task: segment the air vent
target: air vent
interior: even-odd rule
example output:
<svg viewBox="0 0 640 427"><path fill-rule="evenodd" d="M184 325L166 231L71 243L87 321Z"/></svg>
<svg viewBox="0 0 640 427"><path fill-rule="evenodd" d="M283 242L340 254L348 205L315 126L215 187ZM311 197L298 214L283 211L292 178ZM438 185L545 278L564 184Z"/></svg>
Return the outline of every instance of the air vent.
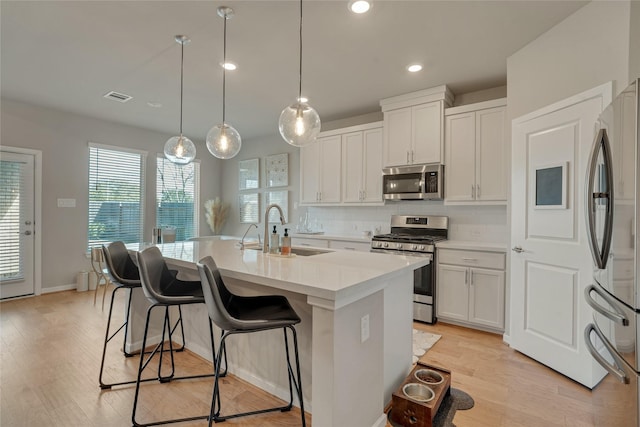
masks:
<svg viewBox="0 0 640 427"><path fill-rule="evenodd" d="M104 99L105 98L124 103L132 99L134 97L124 94L113 91L111 91L104 95Z"/></svg>

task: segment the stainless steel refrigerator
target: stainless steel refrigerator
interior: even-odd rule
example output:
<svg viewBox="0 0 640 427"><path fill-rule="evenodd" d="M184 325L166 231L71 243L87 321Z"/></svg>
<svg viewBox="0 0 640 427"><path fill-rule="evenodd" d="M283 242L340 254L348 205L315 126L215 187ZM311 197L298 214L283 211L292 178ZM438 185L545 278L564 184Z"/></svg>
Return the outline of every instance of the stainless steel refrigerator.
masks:
<svg viewBox="0 0 640 427"><path fill-rule="evenodd" d="M640 241L637 232L640 220L638 213L640 198L640 162L638 144L640 113L638 95L640 78L622 92L601 114L597 124L598 131L592 150L587 173L586 196L586 207L588 234L594 261L594 271L592 283L585 290L584 296L593 310L593 321L584 330L584 339L591 354L609 373L592 391L594 414L593 424L597 426L640 427L639 404L639 381L640 369L638 346L640 335L640 266L638 248Z"/></svg>

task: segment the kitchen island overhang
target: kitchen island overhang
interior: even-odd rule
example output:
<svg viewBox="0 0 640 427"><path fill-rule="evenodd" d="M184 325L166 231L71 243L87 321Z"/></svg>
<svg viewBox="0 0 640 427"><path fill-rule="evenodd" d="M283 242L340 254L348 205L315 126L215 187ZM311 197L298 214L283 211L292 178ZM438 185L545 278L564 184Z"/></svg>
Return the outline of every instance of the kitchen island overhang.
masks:
<svg viewBox="0 0 640 427"><path fill-rule="evenodd" d="M256 250L237 248L237 240L204 240L157 245L171 266L187 277L197 278L195 263L208 254L215 259L228 286L235 292L247 295L280 294L287 296L303 321L296 327L299 331L305 407L312 413L314 426L385 426L384 406L391 400L391 394L410 370L412 350L412 316L413 270L430 263L426 258L339 250L316 255L286 258L268 255ZM278 333L251 341L247 339L229 347L230 372L281 398L288 396L288 385L279 363L285 356L275 351L280 345L269 346L269 340L282 339ZM193 306L182 310L187 326L185 331L188 348L211 361L211 357L204 340L207 335L206 308ZM145 301L140 292L133 306L144 311ZM260 346L268 346L267 355L260 355ZM143 245L128 245L131 250L139 250Z"/></svg>

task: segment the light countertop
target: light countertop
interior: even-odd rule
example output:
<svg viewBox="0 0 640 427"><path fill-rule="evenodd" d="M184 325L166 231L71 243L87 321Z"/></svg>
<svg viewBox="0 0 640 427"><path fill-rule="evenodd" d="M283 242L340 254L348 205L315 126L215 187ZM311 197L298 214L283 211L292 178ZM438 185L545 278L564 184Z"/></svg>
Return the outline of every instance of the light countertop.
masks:
<svg viewBox="0 0 640 427"><path fill-rule="evenodd" d="M501 252L505 253L507 251L508 247L507 243L491 243L476 241L445 240L437 243L435 247L442 249L476 250L477 251Z"/></svg>
<svg viewBox="0 0 640 427"><path fill-rule="evenodd" d="M377 291L380 283L391 276L429 264L428 258L342 250L330 250L326 253L310 256L297 256L289 258L264 254L259 250L248 249L240 250L235 240L204 240L172 243L157 245L170 264L187 269L194 269L197 261L208 255L213 257L223 276L260 284L334 302L337 306L345 304ZM138 244L131 244L127 247L132 250L138 250Z"/></svg>
<svg viewBox="0 0 640 427"><path fill-rule="evenodd" d="M354 242L371 243L371 236L355 235L348 235L326 234L314 234L296 233L292 233L290 237L297 238L313 239L328 240L336 240Z"/></svg>

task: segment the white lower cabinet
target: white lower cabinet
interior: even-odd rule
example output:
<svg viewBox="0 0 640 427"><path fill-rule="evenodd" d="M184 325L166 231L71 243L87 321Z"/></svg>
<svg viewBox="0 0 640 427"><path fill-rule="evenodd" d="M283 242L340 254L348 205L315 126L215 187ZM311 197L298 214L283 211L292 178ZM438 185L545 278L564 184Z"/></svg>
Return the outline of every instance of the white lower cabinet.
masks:
<svg viewBox="0 0 640 427"><path fill-rule="evenodd" d="M447 249L438 249L437 279L436 294L436 312L439 320L462 324L467 326L494 331L504 331L505 254L500 253Z"/></svg>
<svg viewBox="0 0 640 427"><path fill-rule="evenodd" d="M307 246L314 247L329 248L329 240L321 239L304 238L296 237L292 237L292 246Z"/></svg>

